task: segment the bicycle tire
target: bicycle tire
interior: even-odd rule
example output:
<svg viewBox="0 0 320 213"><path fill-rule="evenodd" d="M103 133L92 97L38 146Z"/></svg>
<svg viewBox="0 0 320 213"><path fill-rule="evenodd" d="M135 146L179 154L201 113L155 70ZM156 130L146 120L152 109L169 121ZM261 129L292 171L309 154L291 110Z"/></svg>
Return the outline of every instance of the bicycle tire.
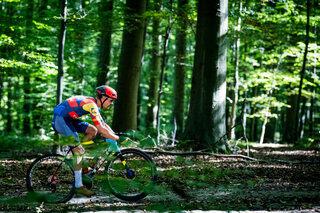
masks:
<svg viewBox="0 0 320 213"><path fill-rule="evenodd" d="M109 162L106 168L107 172L107 180L108 186L112 194L121 199L127 201L136 201L141 199L147 196L151 192L156 179L157 172L156 167L152 159L149 155L142 151L137 149L125 149L121 150L121 154L124 158L126 162L127 167L131 173L131 176L129 175L120 159L120 154L115 158Z"/></svg>
<svg viewBox="0 0 320 213"><path fill-rule="evenodd" d="M74 193L74 173L71 161L67 160L63 161L64 157L61 155L55 154L51 154L37 158L30 166L27 171L26 182L27 190L31 193L32 197L39 201L43 202L54 203L64 203L68 201L73 197ZM53 181L52 177L56 170Z"/></svg>

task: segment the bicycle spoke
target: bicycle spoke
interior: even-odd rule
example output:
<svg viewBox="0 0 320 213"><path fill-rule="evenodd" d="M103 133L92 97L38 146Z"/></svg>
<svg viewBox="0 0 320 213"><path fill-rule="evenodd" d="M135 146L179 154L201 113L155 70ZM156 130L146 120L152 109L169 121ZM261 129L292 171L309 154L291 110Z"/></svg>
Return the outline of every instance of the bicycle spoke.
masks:
<svg viewBox="0 0 320 213"><path fill-rule="evenodd" d="M128 151L123 150L122 155L126 163L125 164L117 157L108 168L108 182L112 192L118 197L122 199L129 200L137 200L142 198L146 196L150 192L152 188L156 170L151 158L144 153L138 150L132 149Z"/></svg>
<svg viewBox="0 0 320 213"><path fill-rule="evenodd" d="M71 198L73 194L73 184L72 184L74 180L73 171L68 164L65 163L60 156L46 156L46 157L36 160L29 170L27 178L27 184L29 191L33 192L37 197L41 197L47 202L64 202Z"/></svg>

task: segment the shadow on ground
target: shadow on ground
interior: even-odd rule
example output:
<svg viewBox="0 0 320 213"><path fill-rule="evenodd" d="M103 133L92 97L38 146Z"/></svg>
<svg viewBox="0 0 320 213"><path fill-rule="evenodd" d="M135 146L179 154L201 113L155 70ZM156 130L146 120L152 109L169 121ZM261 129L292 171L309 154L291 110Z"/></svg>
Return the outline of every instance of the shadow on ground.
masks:
<svg viewBox="0 0 320 213"><path fill-rule="evenodd" d="M99 183L94 184L97 195L89 199L77 197L64 204L49 204L35 201L26 193L25 178L26 171L33 159L23 160L4 159L0 160L0 211L11 212L72 212L125 210L170 211L213 210L262 210L271 211L280 210L289 212L298 211L320 211L320 178L319 162L320 156L319 151L296 150L283 148L279 149L269 148L258 148L251 150L251 157L265 160L259 162L251 161L241 158L217 157L204 155L181 157L166 155L152 155L157 165L159 173L158 183L154 190L154 193L137 202L125 202L118 199L111 194L107 194L99 188Z"/></svg>

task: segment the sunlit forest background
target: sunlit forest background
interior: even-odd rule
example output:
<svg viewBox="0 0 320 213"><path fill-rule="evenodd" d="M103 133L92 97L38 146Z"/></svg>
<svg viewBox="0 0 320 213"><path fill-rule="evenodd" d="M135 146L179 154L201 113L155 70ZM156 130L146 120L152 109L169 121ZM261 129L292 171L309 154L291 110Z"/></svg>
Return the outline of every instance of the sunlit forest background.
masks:
<svg viewBox="0 0 320 213"><path fill-rule="evenodd" d="M105 121L117 131L129 131L141 140L156 146L171 145L181 148L203 148L196 145L199 141L190 139L185 128L189 116L191 90L194 85L193 80L196 47L196 41L198 12L197 0L158 0L143 1L146 6L136 10L141 14L130 13L131 9L138 6L123 0L79 0L75 1L37 0L1 0L0 6L0 143L3 150L22 147L33 147L55 139L51 123L54 108L60 101L75 95L95 96L95 86L106 84L118 90L121 101L108 111L102 111ZM226 90L224 118L225 129L212 139L213 148L217 139L222 138L228 139L226 143L239 140L257 143L286 143L307 146L319 147L320 133L320 46L319 26L320 20L320 6L318 0L240 0L228 2L226 53ZM123 44L131 43L126 35L141 30L139 38L132 36L132 42L136 38L141 45L140 56L125 55ZM136 95L123 94L123 87L138 84ZM125 112L127 106L135 108L135 116L121 117ZM141 66L128 68L125 64L130 64L130 58ZM137 73L136 78L130 77L132 71ZM91 122L90 115L83 120ZM211 28L211 24L207 22L206 28ZM198 135L206 134L199 130ZM204 95L199 91L198 96Z"/></svg>

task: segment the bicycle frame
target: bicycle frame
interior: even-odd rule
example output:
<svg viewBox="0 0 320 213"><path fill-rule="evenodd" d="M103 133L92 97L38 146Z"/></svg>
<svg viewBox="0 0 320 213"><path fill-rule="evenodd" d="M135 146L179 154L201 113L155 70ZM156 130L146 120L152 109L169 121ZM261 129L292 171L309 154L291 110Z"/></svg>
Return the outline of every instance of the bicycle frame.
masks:
<svg viewBox="0 0 320 213"><path fill-rule="evenodd" d="M119 156L120 159L125 168L125 169L131 177L131 172L127 167L126 163L122 155L121 154L121 150L120 150L118 145L116 141L110 139L106 139L105 141L110 144L110 145L106 151L105 149L105 154L106 156L110 156L110 152L111 154L112 152L114 157ZM107 159L106 159L102 157L101 158L95 165L93 169L88 176L90 178L92 178L97 172L101 166L103 164L104 164Z"/></svg>
<svg viewBox="0 0 320 213"><path fill-rule="evenodd" d="M151 157L139 149L131 148L119 149L120 143L107 139L103 146L100 145L100 150L94 148L97 152L93 154L89 152L89 156L99 156L98 162L91 166L92 170L88 172L83 172L83 185L90 190L93 185L92 179L96 174L100 176L97 181L100 185L103 181L108 188L107 190L120 199L128 201L134 201L142 199L149 194L150 188L155 183L156 175L156 167ZM39 157L32 163L27 172L26 182L28 191L34 193L41 193L38 194L49 202L66 202L72 198L75 192L75 186L73 156L72 147L69 147L64 155L55 154L51 154ZM101 175L99 171L101 167L105 168ZM91 144L92 142L86 142L81 145Z"/></svg>
<svg viewBox="0 0 320 213"><path fill-rule="evenodd" d="M108 156L113 153L114 158L115 157L119 155L120 155L119 157L125 167L126 170L131 177L131 171L127 168L126 163L124 159L121 154L121 150L120 150L118 145L116 141L110 139L106 139L105 142L109 143L110 145L105 151L105 155ZM102 157L101 158L96 164L95 164L93 169L88 175L89 178L93 178L93 177L104 163L108 160ZM72 149L74 148L70 147L69 148L69 149L65 155L64 154L63 161L61 162L65 162L71 151L73 155ZM52 182L55 181L55 176L60 168L62 164L63 163L61 163L56 170L52 176L51 180ZM87 141L89 142L84 142L87 143L95 143L92 141ZM73 166L72 164L71 166Z"/></svg>

